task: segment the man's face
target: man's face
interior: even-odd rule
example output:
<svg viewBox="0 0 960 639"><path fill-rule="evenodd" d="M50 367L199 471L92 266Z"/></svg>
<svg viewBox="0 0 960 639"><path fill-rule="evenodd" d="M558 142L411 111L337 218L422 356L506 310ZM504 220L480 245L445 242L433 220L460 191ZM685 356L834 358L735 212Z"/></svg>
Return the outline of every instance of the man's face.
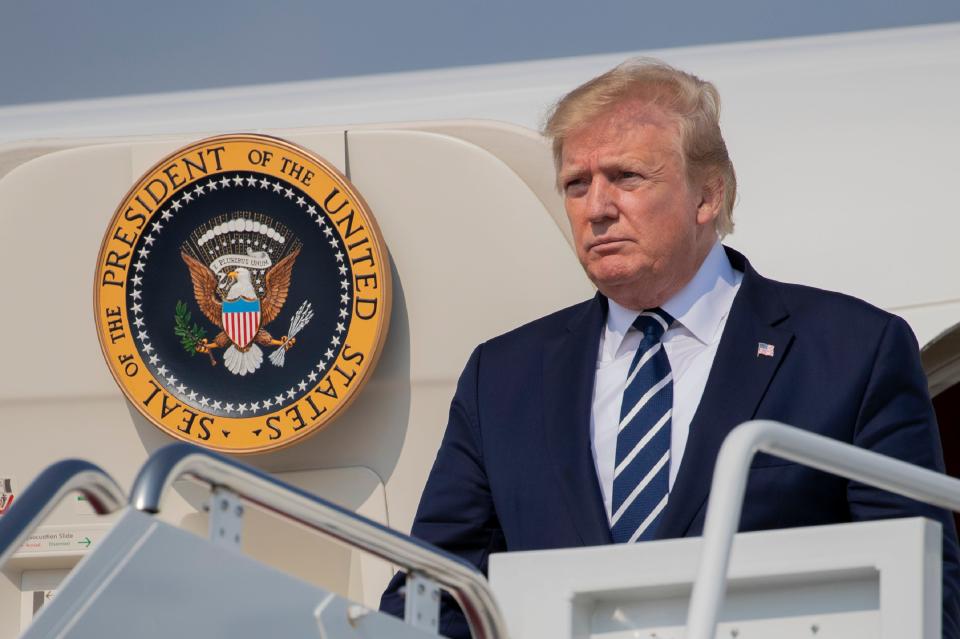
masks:
<svg viewBox="0 0 960 639"><path fill-rule="evenodd" d="M571 133L564 142L559 177L578 257L588 275L602 293L628 308L641 309L660 305L692 278L716 238L713 221L718 209L710 193L688 181L677 124L661 107L638 101L632 101L614 106Z"/></svg>

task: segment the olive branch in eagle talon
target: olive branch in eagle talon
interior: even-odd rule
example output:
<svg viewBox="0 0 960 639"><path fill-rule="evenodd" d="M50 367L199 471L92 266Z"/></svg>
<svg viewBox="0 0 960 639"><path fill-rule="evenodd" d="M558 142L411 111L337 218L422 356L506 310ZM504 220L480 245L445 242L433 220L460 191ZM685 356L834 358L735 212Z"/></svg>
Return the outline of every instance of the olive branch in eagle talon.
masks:
<svg viewBox="0 0 960 639"><path fill-rule="evenodd" d="M255 345L270 346L281 346L288 351L296 342L295 338L284 336L279 339L274 338L264 327L279 315L288 297L293 266L300 251L298 246L265 273L265 291L262 297L257 295L250 279L250 272L244 268L238 268L227 275L232 282L225 295L220 294L216 275L211 269L185 251L181 251L181 257L189 269L196 301L203 315L221 331L211 341L201 336L195 343L195 352L210 353L213 349L228 347L223 358L230 372L241 375L254 372L262 362L262 351ZM259 300L261 314L259 327L251 343L244 348L238 347L227 334L222 323L222 307L224 302L238 299Z"/></svg>
<svg viewBox="0 0 960 639"><path fill-rule="evenodd" d="M206 338L206 330L201 327L195 322L192 321L192 315L189 311L186 303L180 300L176 302L174 318L175 322L174 329L175 334L181 339L181 344L186 352L192 356L198 353L197 345ZM211 364L216 365L215 360L211 357Z"/></svg>

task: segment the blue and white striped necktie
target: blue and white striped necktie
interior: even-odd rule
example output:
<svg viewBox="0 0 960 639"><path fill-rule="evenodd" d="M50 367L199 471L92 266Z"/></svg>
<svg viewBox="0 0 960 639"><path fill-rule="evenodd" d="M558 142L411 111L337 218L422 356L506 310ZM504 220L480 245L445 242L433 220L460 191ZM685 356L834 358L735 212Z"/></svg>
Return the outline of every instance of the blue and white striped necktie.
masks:
<svg viewBox="0 0 960 639"><path fill-rule="evenodd" d="M644 335L631 364L623 393L618 430L613 488L611 529L614 542L627 543L651 539L656 531L659 517L668 500L673 384L672 372L661 338L674 319L665 312L656 308L641 313L632 325Z"/></svg>

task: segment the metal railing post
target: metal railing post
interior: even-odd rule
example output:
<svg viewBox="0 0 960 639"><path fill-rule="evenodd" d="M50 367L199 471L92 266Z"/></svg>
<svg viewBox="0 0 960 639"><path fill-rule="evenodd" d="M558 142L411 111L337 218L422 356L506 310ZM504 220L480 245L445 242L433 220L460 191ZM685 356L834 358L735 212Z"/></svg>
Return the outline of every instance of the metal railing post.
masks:
<svg viewBox="0 0 960 639"><path fill-rule="evenodd" d="M162 496L176 480L186 477L205 483L213 488L222 487L230 490L251 503L393 563L439 582L456 598L465 615L475 639L507 639L505 623L484 577L470 564L429 544L409 537L300 489L286 484L263 472L227 458L188 444L172 444L155 452L141 469L131 489L130 504L136 509L150 513L159 513Z"/></svg>
<svg viewBox="0 0 960 639"><path fill-rule="evenodd" d="M750 463L756 452L763 452L953 511L960 512L960 480L858 447L769 420L757 420L744 423L734 429L724 441L716 462L706 517L700 565L693 588L686 626L688 639L713 639L719 612L724 597L731 547L739 523Z"/></svg>

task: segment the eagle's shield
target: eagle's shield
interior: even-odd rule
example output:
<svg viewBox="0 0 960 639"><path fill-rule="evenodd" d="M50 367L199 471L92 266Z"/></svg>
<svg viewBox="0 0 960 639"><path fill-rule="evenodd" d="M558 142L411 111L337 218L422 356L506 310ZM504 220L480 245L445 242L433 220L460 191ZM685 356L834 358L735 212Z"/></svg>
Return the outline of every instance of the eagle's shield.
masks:
<svg viewBox="0 0 960 639"><path fill-rule="evenodd" d="M239 349L244 349L252 342L260 327L261 315L260 300L249 300L241 298L229 301L224 301L222 305L222 326L227 335Z"/></svg>

